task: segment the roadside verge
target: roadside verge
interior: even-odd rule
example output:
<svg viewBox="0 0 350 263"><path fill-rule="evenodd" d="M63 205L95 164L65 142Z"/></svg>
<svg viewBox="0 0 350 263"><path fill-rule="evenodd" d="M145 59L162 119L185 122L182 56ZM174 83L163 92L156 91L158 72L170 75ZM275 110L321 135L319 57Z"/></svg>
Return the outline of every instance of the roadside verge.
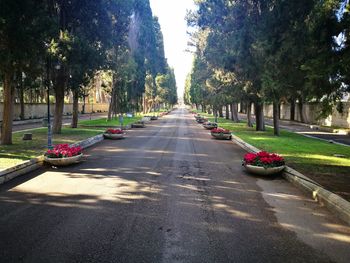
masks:
<svg viewBox="0 0 350 263"><path fill-rule="evenodd" d="M317 201L321 204L327 207L340 218L346 222L350 225L350 203L338 195L333 193L329 191L319 184L306 176L291 168L287 166L282 174L284 178L300 189L309 194L310 194L313 199ZM235 143L244 149L250 152L259 152L259 149L247 143L238 137L232 134L232 139L234 143Z"/></svg>
<svg viewBox="0 0 350 263"><path fill-rule="evenodd" d="M14 166L12 166L3 170L0 170L0 185L5 183L17 177L25 174L35 170L43 166L44 162L44 156L42 155L35 158L25 161L22 162ZM94 145L104 140L103 134L99 134L99 135L94 136L76 143L71 144L71 146L79 146L85 149ZM130 129L132 125L128 125L124 128L129 129ZM150 119L146 119L149 121L150 123Z"/></svg>
<svg viewBox="0 0 350 263"><path fill-rule="evenodd" d="M44 156L42 155L27 161L25 161L19 164L0 171L0 185L9 181L17 177L25 174L35 170L43 166L44 160ZM84 149L88 148L101 141L104 139L102 134L100 134L95 136L87 139L74 144L72 145L81 147Z"/></svg>

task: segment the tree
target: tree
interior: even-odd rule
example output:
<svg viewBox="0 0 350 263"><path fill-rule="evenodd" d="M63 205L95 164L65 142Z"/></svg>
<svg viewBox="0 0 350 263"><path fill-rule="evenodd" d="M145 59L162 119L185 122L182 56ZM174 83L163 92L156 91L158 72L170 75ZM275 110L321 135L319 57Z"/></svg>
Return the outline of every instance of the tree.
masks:
<svg viewBox="0 0 350 263"><path fill-rule="evenodd" d="M162 89L158 89L155 81L158 75L168 75L168 65L164 53L164 48L163 37L157 17L152 17L152 11L150 7L149 0L135 0L134 9L129 36L129 43L133 59L136 65L136 72L134 82L134 89L131 91L135 94L135 98L143 95L143 100L144 112L149 112L157 102L163 99L161 94L157 94L157 91L162 92Z"/></svg>
<svg viewBox="0 0 350 263"><path fill-rule="evenodd" d="M4 95L4 106L1 139L1 144L12 144L12 132L13 108L16 82L22 79L22 73L25 69L27 64L31 61L39 61L43 59L45 53L44 48L44 42L50 28L50 20L46 14L47 7L45 2L10 0L2 0L0 6L0 71L3 76Z"/></svg>
<svg viewBox="0 0 350 263"><path fill-rule="evenodd" d="M91 0L68 1L68 0L52 1L52 15L58 17L57 35L51 43L51 47L52 55L59 65L59 68L55 75L54 82L54 88L56 101L55 108L55 117L53 125L53 133L61 133L64 98L65 93L68 89L69 79L73 71L79 75L75 78L82 80L85 74L89 74L89 71L96 69L100 63L92 63L91 59L86 65L80 64L79 56L86 56L89 58L106 57L106 51L111 47L116 35L114 31L118 22L125 16L128 18L128 12L119 17L119 6L124 7L123 1ZM95 55L90 54L95 53Z"/></svg>
<svg viewBox="0 0 350 263"><path fill-rule="evenodd" d="M311 1L298 1L288 2L280 0L234 1L212 0L196 1L198 8L195 12L189 14L187 19L189 26L195 26L198 30L196 34L207 32L206 37L196 39L197 53L199 49L204 65L209 69L206 75L207 80L213 77L212 72L219 70L233 73L238 81L230 88L226 86L222 103L226 103L227 98L242 100L247 106L248 121L250 125L250 104L254 103L257 130L264 130L263 104L267 102L273 104L275 134L279 136L279 104L283 101L291 101L293 106L297 100L301 114L304 101L317 101L322 103L322 113L327 114L348 88L348 52L347 37L349 24L347 10L349 3L343 0ZM197 90L194 85L190 90ZM334 40L338 35L338 41ZM196 96L190 98L196 100Z"/></svg>
<svg viewBox="0 0 350 263"><path fill-rule="evenodd" d="M250 99L255 102L256 118L256 130L264 130L263 109L262 104L264 99L260 96L262 67L264 63L261 50L255 45L257 36L261 29L262 14L266 9L266 4L258 1L242 1L232 2L207 0L198 2L198 11L188 17L188 24L198 26L202 30L208 32L203 51L203 56L212 68L218 68L227 71L234 72L238 81L245 84L235 86L236 88L243 87L249 87Z"/></svg>
<svg viewBox="0 0 350 263"><path fill-rule="evenodd" d="M146 75L145 82L144 104L144 113L148 113L152 110L155 103L156 93L156 88L154 80L152 75L149 71Z"/></svg>

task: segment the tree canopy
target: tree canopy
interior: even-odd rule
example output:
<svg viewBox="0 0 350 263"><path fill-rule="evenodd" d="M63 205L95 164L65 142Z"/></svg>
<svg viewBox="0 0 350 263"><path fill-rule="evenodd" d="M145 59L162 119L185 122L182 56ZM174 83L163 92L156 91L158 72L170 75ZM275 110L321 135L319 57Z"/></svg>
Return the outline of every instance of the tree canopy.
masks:
<svg viewBox="0 0 350 263"><path fill-rule="evenodd" d="M45 98L45 89L50 88L54 91L55 107L53 129L54 133L61 133L64 98L67 93L72 92L74 98L72 127L77 127L78 103L80 98L85 98L86 91L96 77L110 79L106 83L112 87L106 89L111 95L109 116L129 111L145 109L145 106L150 110L161 103L170 105L176 102L176 86L174 72L169 66L165 57L164 50L163 35L157 17L154 17L148 0L79 0L73 1L65 0L37 1L27 0L23 1L11 0L0 1L0 73L3 86L4 111L1 138L2 144L12 144L12 136L13 107L16 94L16 87L23 87L23 83L30 82L32 87L39 88L42 98L47 101L51 98ZM148 98L147 83L151 78L153 91ZM151 107L142 102L151 101L155 104ZM23 100L25 89L21 88L20 92Z"/></svg>
<svg viewBox="0 0 350 263"><path fill-rule="evenodd" d="M274 107L274 118L275 134L279 135L278 115L279 103L288 101L294 105L297 101L300 108L307 101L318 101L323 105L320 114L327 114L349 89L348 73L349 45L349 1L339 0L314 1L252 0L241 1L219 0L201 0L196 2L198 9L187 16L188 25L197 28L196 32L193 36L194 45L197 47L192 71L187 85L185 97L190 99L191 103L213 105L214 96L222 96L217 102L225 104L225 98L232 101L248 105L254 102L257 130L264 130L264 123L262 111L262 103L272 103ZM230 85L223 85L217 77L219 72L233 75ZM216 79L216 86L220 88L213 92L211 83Z"/></svg>

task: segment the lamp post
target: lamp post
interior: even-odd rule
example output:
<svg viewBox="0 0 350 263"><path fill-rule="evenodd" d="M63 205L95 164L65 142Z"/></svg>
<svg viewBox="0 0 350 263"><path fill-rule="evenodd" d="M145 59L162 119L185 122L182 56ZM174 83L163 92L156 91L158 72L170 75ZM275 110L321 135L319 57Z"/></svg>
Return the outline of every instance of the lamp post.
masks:
<svg viewBox="0 0 350 263"><path fill-rule="evenodd" d="M50 69L50 59L48 54L47 53L46 60L46 77L47 95L47 118L48 136L47 141L48 139L47 147L48 149L52 149L52 133L51 128L50 109Z"/></svg>

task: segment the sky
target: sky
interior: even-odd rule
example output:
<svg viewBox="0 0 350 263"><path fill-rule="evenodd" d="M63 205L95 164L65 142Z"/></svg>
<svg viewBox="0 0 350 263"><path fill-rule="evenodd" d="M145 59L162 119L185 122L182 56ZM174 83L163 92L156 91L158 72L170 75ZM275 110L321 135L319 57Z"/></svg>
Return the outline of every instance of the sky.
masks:
<svg viewBox="0 0 350 263"><path fill-rule="evenodd" d="M153 16L158 16L164 39L165 56L166 56L169 65L174 68L178 89L178 95L182 97L183 93L186 76L190 72L192 64L192 54L186 51L189 38L187 34L187 25L185 20L186 10L190 9L194 9L194 5L193 0L150 0Z"/></svg>

